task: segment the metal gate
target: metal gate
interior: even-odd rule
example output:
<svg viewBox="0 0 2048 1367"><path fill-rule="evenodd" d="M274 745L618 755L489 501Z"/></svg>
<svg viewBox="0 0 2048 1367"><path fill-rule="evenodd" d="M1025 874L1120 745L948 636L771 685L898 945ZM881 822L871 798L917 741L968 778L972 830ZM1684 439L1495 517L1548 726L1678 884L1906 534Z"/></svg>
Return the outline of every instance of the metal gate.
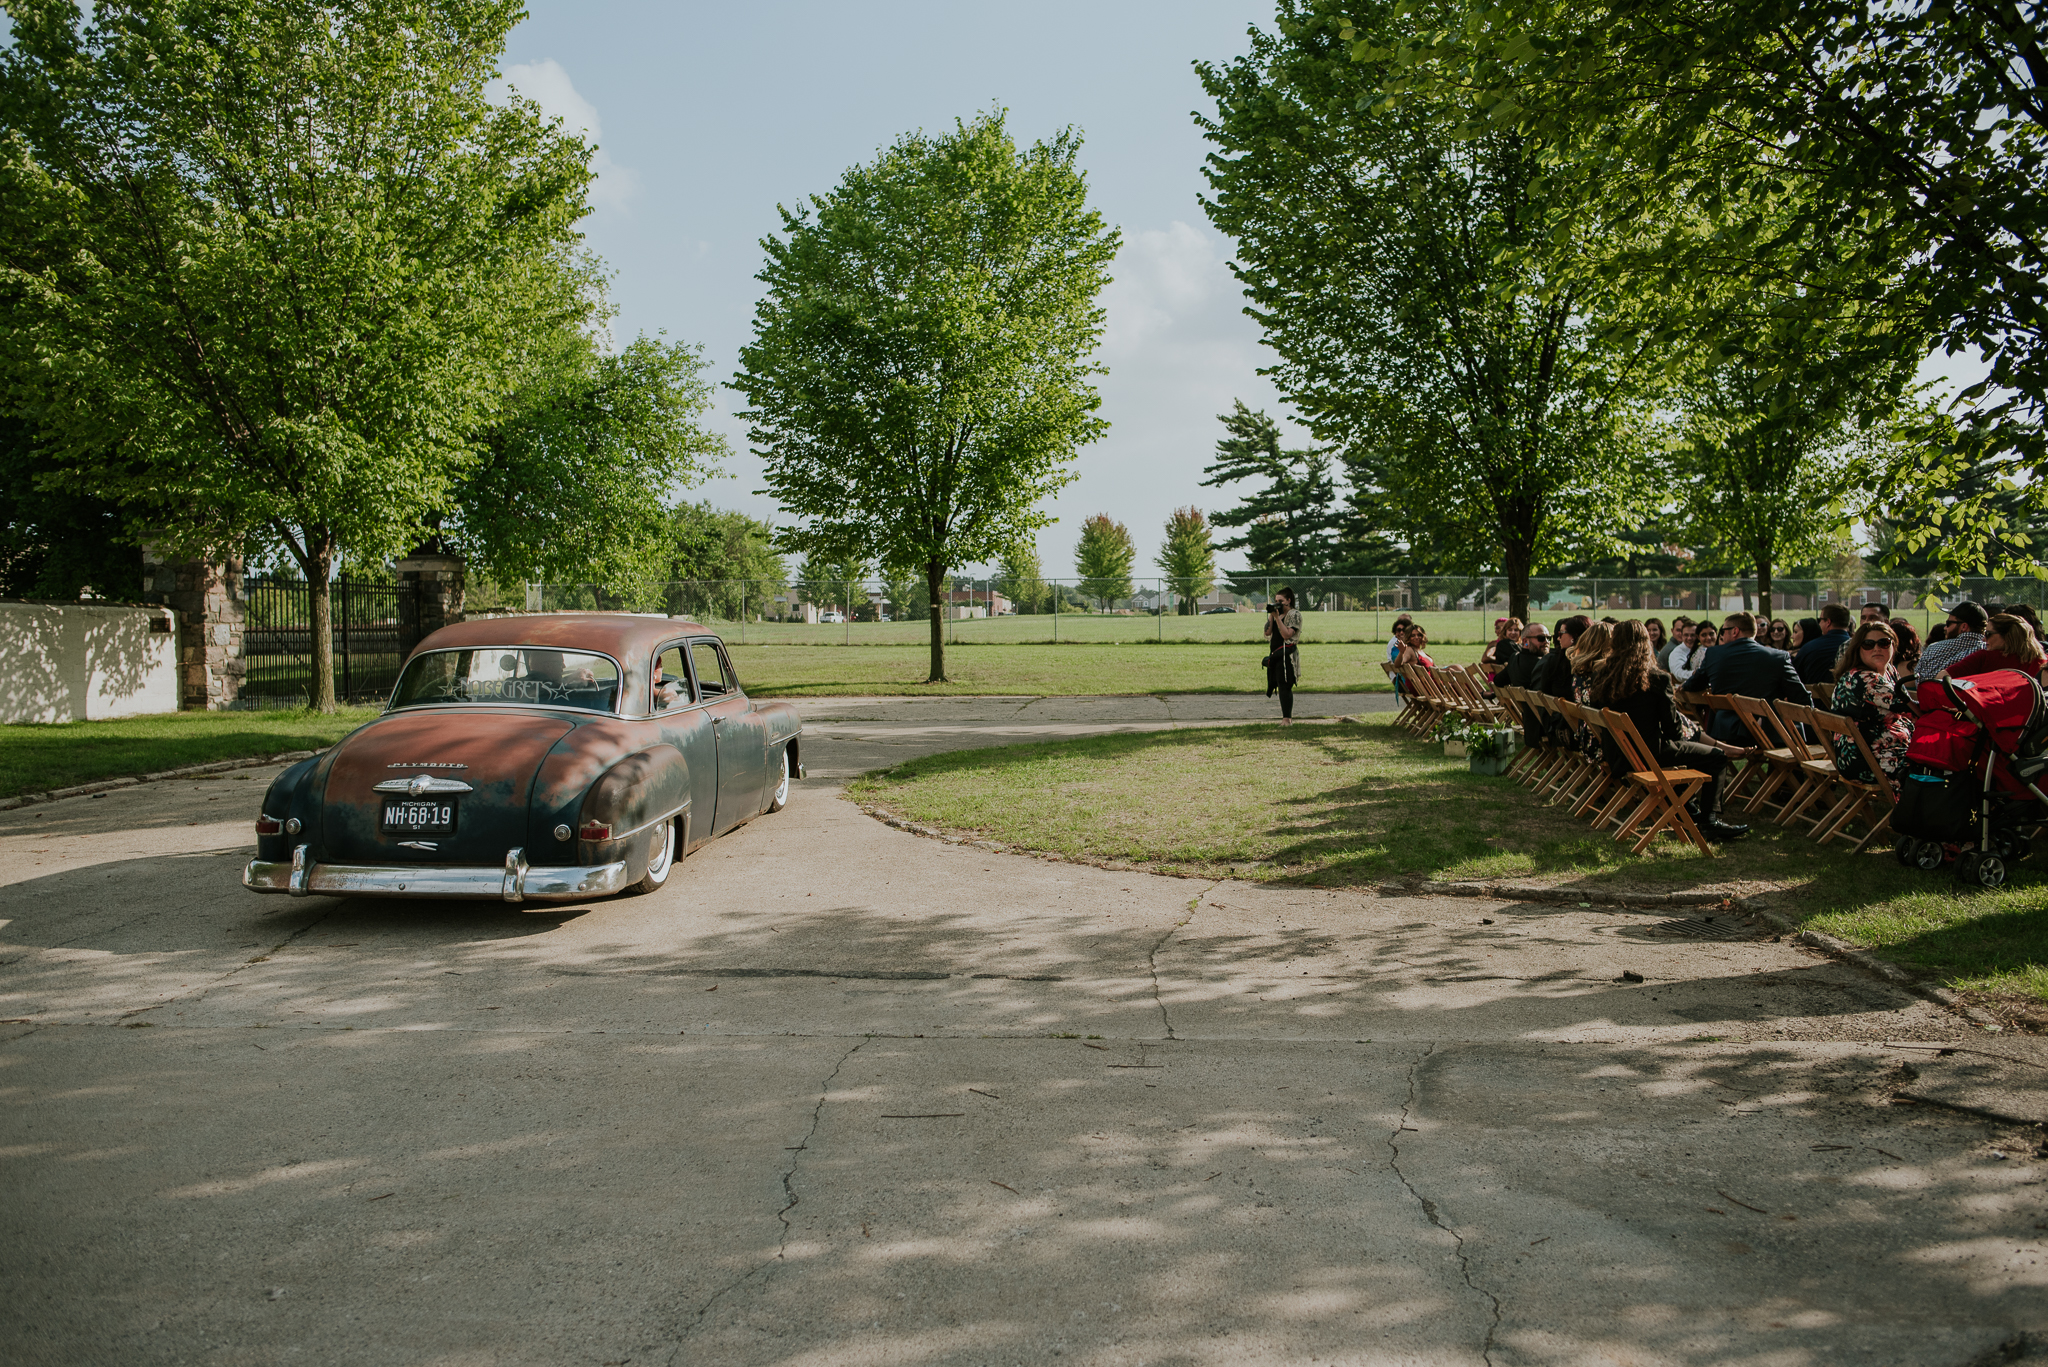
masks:
<svg viewBox="0 0 2048 1367"><path fill-rule="evenodd" d="M245 581L244 654L246 672L240 691L244 697L273 699L310 698L312 686L312 647L310 591L303 579L252 578ZM340 701L382 701L394 686L402 661L399 646L399 606L408 588L386 581L359 581L345 574L330 587L336 695Z"/></svg>

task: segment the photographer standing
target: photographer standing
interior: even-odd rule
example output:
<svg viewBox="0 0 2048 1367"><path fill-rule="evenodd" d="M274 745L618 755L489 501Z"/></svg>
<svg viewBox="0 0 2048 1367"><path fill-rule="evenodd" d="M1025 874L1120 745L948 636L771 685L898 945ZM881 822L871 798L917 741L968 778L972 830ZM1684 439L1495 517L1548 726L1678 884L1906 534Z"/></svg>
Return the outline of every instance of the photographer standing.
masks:
<svg viewBox="0 0 2048 1367"><path fill-rule="evenodd" d="M1277 689L1280 693L1284 724L1292 725L1293 687L1299 676L1298 640L1302 629L1301 615L1296 609L1294 592L1284 587L1267 606L1268 616L1264 631L1270 648L1265 660L1268 684L1267 697Z"/></svg>

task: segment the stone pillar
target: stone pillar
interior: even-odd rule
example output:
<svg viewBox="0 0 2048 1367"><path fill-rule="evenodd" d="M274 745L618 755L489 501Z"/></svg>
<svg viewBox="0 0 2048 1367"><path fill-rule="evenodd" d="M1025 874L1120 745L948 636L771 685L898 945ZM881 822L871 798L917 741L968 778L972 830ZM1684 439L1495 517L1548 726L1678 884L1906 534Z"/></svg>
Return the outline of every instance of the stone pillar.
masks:
<svg viewBox="0 0 2048 1367"><path fill-rule="evenodd" d="M461 556L447 553L432 541L395 563L401 590L398 602L399 625L398 646L401 658L408 656L421 640L441 627L464 620L465 562Z"/></svg>
<svg viewBox="0 0 2048 1367"><path fill-rule="evenodd" d="M166 559L154 547L146 546L143 553L144 600L173 608L178 618L178 689L180 710L222 710L237 700L247 667L243 652L245 610L242 561L232 558L216 561Z"/></svg>

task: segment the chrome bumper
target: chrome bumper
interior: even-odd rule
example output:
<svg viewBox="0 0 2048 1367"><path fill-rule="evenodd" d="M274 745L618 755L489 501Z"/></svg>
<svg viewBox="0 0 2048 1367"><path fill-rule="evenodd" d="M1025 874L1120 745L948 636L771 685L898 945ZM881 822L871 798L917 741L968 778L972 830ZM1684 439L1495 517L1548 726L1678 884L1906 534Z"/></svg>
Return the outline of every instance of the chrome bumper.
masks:
<svg viewBox="0 0 2048 1367"><path fill-rule="evenodd" d="M241 875L244 886L254 892L286 894L490 899L511 902L575 899L613 894L626 885L628 865L623 861L598 866L528 867L521 849L509 850L503 868L316 864L309 859L309 846L298 846L290 863L250 860Z"/></svg>

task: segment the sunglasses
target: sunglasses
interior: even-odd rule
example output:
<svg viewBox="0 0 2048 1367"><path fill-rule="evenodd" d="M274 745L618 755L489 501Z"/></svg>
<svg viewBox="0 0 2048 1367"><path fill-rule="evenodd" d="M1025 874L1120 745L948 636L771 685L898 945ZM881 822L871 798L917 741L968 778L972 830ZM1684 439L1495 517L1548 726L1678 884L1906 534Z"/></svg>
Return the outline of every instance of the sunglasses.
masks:
<svg viewBox="0 0 2048 1367"><path fill-rule="evenodd" d="M1866 641L1861 648L1867 650L1891 651L1895 648L1894 643L1887 641Z"/></svg>

